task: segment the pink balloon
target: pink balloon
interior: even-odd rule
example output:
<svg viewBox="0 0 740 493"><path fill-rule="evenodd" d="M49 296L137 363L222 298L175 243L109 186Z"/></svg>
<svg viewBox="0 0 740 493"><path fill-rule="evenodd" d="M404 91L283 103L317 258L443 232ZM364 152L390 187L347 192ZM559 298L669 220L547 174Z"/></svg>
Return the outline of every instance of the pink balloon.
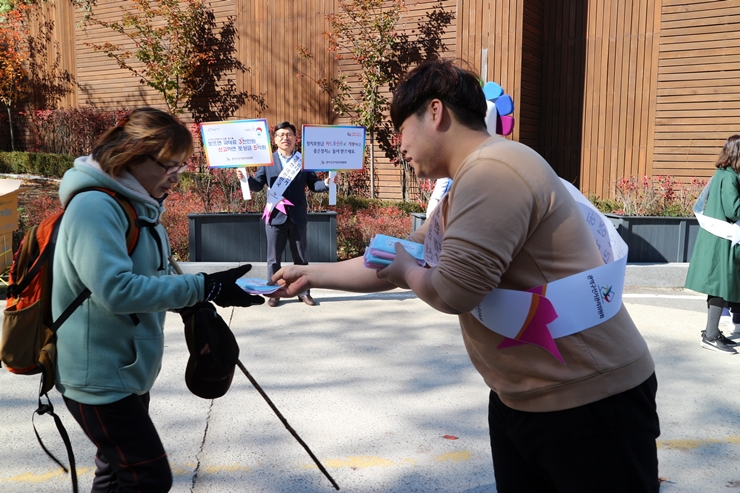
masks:
<svg viewBox="0 0 740 493"><path fill-rule="evenodd" d="M510 116L499 116L497 122L496 133L502 135L508 135L512 133L514 126L515 120L514 122L514 117Z"/></svg>

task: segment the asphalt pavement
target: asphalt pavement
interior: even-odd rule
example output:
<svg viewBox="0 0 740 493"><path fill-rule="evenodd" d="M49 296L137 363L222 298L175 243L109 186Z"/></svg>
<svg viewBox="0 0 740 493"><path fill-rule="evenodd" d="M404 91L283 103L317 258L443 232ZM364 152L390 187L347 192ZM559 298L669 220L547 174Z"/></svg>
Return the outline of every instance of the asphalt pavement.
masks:
<svg viewBox="0 0 740 493"><path fill-rule="evenodd" d="M487 427L487 388L470 363L463 346L456 317L435 312L411 293L400 290L379 294L356 294L324 290L311 290L319 305L312 308L294 299L283 300L277 308L262 306L219 310L238 338L243 364L344 491L349 493L392 492L495 493ZM659 414L662 432L658 446L663 493L698 493L740 490L740 393L736 388L740 355L729 356L700 348L699 335L706 322L705 296L679 288L683 266L629 266L624 302L648 343L657 365ZM162 371L152 391L151 414L167 451L174 475L173 492L319 493L335 490L242 373L237 371L230 391L222 398L206 401L191 394L185 386L184 371L188 355L179 315L168 315L165 328L166 351ZM38 387L38 378L17 376L0 369L0 493L71 492L69 477L43 453L36 440L31 423ZM65 408L60 395L54 390L51 398L72 439L82 492L89 491L94 469L94 449ZM36 417L37 429L49 448L66 463L64 448L50 417ZM183 264L186 271L217 270L219 265Z"/></svg>

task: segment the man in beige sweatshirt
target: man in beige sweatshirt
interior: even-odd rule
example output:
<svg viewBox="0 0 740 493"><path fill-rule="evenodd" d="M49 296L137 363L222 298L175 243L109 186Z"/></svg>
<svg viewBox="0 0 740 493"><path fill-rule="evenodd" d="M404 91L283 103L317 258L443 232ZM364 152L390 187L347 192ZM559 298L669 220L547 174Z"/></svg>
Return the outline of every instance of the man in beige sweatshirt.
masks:
<svg viewBox="0 0 740 493"><path fill-rule="evenodd" d="M466 348L472 362L490 388L489 423L497 491L501 492L634 493L659 491L656 439L660 432L655 400L657 385L651 354L624 306L604 322L554 340L562 361L536 344L500 345L507 339L480 323L472 312L495 289L524 291L604 265L600 252L578 205L549 165L536 152L519 143L488 134L485 123L486 101L476 75L442 60L426 62L410 72L394 94L391 110L392 121L401 134L401 150L419 178L453 178L453 185L438 206L437 232L429 232L430 219L408 239L429 244L435 237L440 245L435 267L421 267L401 246L396 246L396 259L380 272L364 267L362 257L338 263L284 267L272 279L284 286L272 296L289 296L312 287L372 293L399 287L411 290L422 300L440 312L458 314ZM572 300L576 314L581 300Z"/></svg>

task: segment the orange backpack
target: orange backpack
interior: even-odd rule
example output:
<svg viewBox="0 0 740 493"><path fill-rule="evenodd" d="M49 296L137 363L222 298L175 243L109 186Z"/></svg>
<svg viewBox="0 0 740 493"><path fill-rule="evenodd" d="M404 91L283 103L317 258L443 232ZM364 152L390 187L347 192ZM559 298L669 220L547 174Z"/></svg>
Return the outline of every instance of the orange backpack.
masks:
<svg viewBox="0 0 740 493"><path fill-rule="evenodd" d="M73 490L77 492L77 482L74 458L68 436L59 418L55 413L47 393L55 385L56 331L90 295L89 289L85 288L55 321L52 317L51 307L53 260L58 232L64 210L43 220L40 224L29 229L16 252L10 269L0 344L0 360L11 373L26 375L41 374L38 408L33 414L48 414L53 417L67 449L72 473ZM133 251L138 241L140 229L136 211L130 201L124 196L112 190L101 188L87 188L77 191L97 190L108 194L118 202L129 220L126 238L129 256ZM67 472L66 468L45 447L33 426L41 446L48 455ZM42 404L41 396L46 396L47 404Z"/></svg>

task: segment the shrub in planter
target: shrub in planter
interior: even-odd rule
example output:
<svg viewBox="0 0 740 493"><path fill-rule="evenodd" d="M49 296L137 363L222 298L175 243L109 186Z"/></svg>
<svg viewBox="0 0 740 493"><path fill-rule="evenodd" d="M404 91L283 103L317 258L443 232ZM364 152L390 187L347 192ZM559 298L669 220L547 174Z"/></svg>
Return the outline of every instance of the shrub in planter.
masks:
<svg viewBox="0 0 740 493"><path fill-rule="evenodd" d="M236 213L261 213L264 207L266 192L252 193L252 200L245 202L233 170L211 170L201 162L191 162L192 170L182 174L179 186L171 192L164 204L166 211L162 217L162 223L168 232L174 256L180 261L189 261L189 214L229 212ZM323 212L330 210L337 212L337 255L340 260L362 255L373 234L384 234L405 238L410 232L410 213L422 211L421 206L414 202L399 202L341 196L337 198L338 206L328 206L328 193L309 193L309 212ZM74 156L49 155L48 161L39 158L40 153L0 153L0 171L4 168L13 172L60 176L73 164ZM48 215L61 209L55 191L47 196L32 200L26 193L19 196L21 215L20 226L14 237L21 238L27 229ZM55 168L60 171L45 173L28 171L35 168L40 171L45 168L35 163L58 163ZM15 163L12 170L9 162Z"/></svg>
<svg viewBox="0 0 740 493"><path fill-rule="evenodd" d="M692 210L697 198L706 185L708 180L693 178L687 183L665 175L651 177L646 176L640 177L631 176L622 178L615 183L615 200L619 208L613 211L615 214L627 216L653 216L676 217L690 217L694 215Z"/></svg>
<svg viewBox="0 0 740 493"><path fill-rule="evenodd" d="M614 199L603 200L590 198L602 212L605 212L629 247L628 262L689 262L699 227L698 222L693 214L693 207L698 196L706 185L707 181L695 178L685 182L663 175L652 177L626 177L616 181Z"/></svg>
<svg viewBox="0 0 740 493"><path fill-rule="evenodd" d="M405 238L410 232L410 225L409 214L397 205L370 204L366 207L353 210L350 205L344 204L334 208L337 213L337 247L339 260L349 259L362 255L371 238L376 234L383 234L396 237Z"/></svg>

